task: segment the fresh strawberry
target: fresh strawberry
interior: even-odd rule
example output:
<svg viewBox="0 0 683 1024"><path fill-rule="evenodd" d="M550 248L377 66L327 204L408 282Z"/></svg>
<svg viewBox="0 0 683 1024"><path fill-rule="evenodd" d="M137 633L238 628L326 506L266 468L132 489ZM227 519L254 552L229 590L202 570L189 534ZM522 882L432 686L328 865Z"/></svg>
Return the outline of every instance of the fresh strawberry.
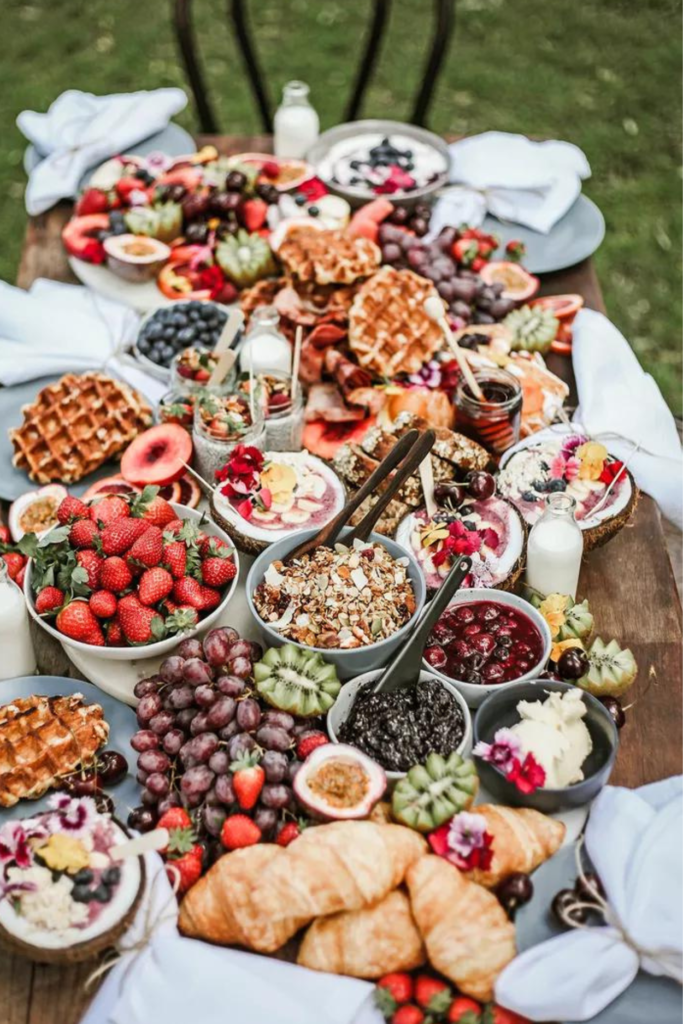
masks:
<svg viewBox="0 0 683 1024"><path fill-rule="evenodd" d="M100 537L100 532L96 523L89 519L82 519L74 522L70 529L69 539L73 547L79 549L94 548L96 539Z"/></svg>
<svg viewBox="0 0 683 1024"><path fill-rule="evenodd" d="M162 639L165 632L164 621L158 613L142 604L134 594L129 594L120 599L118 607L118 616L124 636L128 642L135 645L146 644Z"/></svg>
<svg viewBox="0 0 683 1024"><path fill-rule="evenodd" d="M222 588L237 575L237 570L233 561L228 558L222 557L208 557L201 564L201 573L203 582L209 586L213 587Z"/></svg>
<svg viewBox="0 0 683 1024"><path fill-rule="evenodd" d="M458 996L450 1004L447 1011L446 1018L448 1024L477 1024L481 1021L482 1008L481 1004L468 997Z"/></svg>
<svg viewBox="0 0 683 1024"><path fill-rule="evenodd" d="M160 565L163 555L163 548L162 531L158 526L148 526L144 520L137 520L144 523L146 527L145 531L135 542L130 549L127 556L128 563L139 563L148 568Z"/></svg>
<svg viewBox="0 0 683 1024"><path fill-rule="evenodd" d="M413 996L413 980L410 974L403 972L394 972L386 975L379 979L377 983L377 988L387 991L397 1005L409 1002Z"/></svg>
<svg viewBox="0 0 683 1024"><path fill-rule="evenodd" d="M526 252L526 245L520 240L509 240L505 247L506 256L512 260L521 260Z"/></svg>
<svg viewBox="0 0 683 1024"><path fill-rule="evenodd" d="M0 524L0 543L5 544L11 544L12 542L11 534L8 526L4 524Z"/></svg>
<svg viewBox="0 0 683 1024"><path fill-rule="evenodd" d="M296 751L297 758L302 761L306 759L313 750L330 742L326 734L321 731L308 731L302 735L297 744Z"/></svg>
<svg viewBox="0 0 683 1024"><path fill-rule="evenodd" d="M16 582L18 575L25 565L26 564L26 560L24 556L18 552L7 552L0 557L5 561L10 578Z"/></svg>
<svg viewBox="0 0 683 1024"><path fill-rule="evenodd" d="M465 265L469 265L475 258L477 254L478 246L477 242L473 239L460 238L454 242L451 251L456 261Z"/></svg>
<svg viewBox="0 0 683 1024"><path fill-rule="evenodd" d="M442 1014L448 1009L452 1001L452 993L448 985L443 981L427 975L418 975L415 981L415 1001L425 1010L434 1015Z"/></svg>
<svg viewBox="0 0 683 1024"><path fill-rule="evenodd" d="M168 525L176 520L176 514L169 502L157 494L152 500L142 506L142 518L151 525L154 525L165 529Z"/></svg>
<svg viewBox="0 0 683 1024"><path fill-rule="evenodd" d="M405 1004L397 1009L391 1019L391 1024L421 1024L425 1020L425 1016L422 1010L413 1004Z"/></svg>
<svg viewBox="0 0 683 1024"><path fill-rule="evenodd" d="M192 821L189 815L185 809L181 807L173 807L164 813L159 819L156 827L167 829L169 832L174 829L188 828L192 826ZM165 850L160 852L165 854Z"/></svg>
<svg viewBox="0 0 683 1024"><path fill-rule="evenodd" d="M119 646L123 645L125 641L120 623L116 617L106 624L106 632L107 642L109 646Z"/></svg>
<svg viewBox="0 0 683 1024"><path fill-rule="evenodd" d="M89 597L89 606L94 615L100 618L110 618L116 614L118 602L116 597L111 591L103 590L97 590Z"/></svg>
<svg viewBox="0 0 683 1024"><path fill-rule="evenodd" d="M120 594L130 586L133 578L132 573L125 560L118 556L111 556L103 561L100 571L99 583L102 588L111 591L116 594Z"/></svg>
<svg viewBox="0 0 683 1024"><path fill-rule="evenodd" d="M219 591L207 586L200 586L200 598L201 602L200 606L200 610L208 611L217 607L223 598Z"/></svg>
<svg viewBox="0 0 683 1024"><path fill-rule="evenodd" d="M122 201L126 201L131 193L137 191L144 191L145 187L143 183L139 178L131 176L123 176L116 182L115 187L116 194Z"/></svg>
<svg viewBox="0 0 683 1024"><path fill-rule="evenodd" d="M486 1008L490 1015L490 1024L531 1024L528 1018L518 1014L515 1012L493 1004L491 1004Z"/></svg>
<svg viewBox="0 0 683 1024"><path fill-rule="evenodd" d="M89 509L87 505L79 499L70 495L62 500L57 510L57 515L58 521L61 525L65 525L79 519L88 518L89 514Z"/></svg>
<svg viewBox="0 0 683 1024"><path fill-rule="evenodd" d="M487 260L477 255L472 261L470 266L472 270L478 273L486 264Z"/></svg>
<svg viewBox="0 0 683 1024"><path fill-rule="evenodd" d="M162 559L164 564L169 570L175 579L180 579L186 574L187 560L187 549L184 543L180 541L174 541L164 546Z"/></svg>
<svg viewBox="0 0 683 1024"><path fill-rule="evenodd" d="M173 596L175 601L182 605L186 604L194 608L199 609L203 609L203 599L202 592L204 588L199 582L191 577L184 577L175 582L173 589Z"/></svg>
<svg viewBox="0 0 683 1024"><path fill-rule="evenodd" d="M177 893L183 894L196 883L201 875L203 849L201 845L197 843L191 828L171 830L166 869L171 884L177 885Z"/></svg>
<svg viewBox="0 0 683 1024"><path fill-rule="evenodd" d="M75 640L97 646L104 646L105 640L99 622L90 609L88 604L84 601L78 600L70 603L63 607L56 617L55 624L58 631Z"/></svg>
<svg viewBox="0 0 683 1024"><path fill-rule="evenodd" d="M164 525L164 532L173 534L177 535L183 527L185 525L183 520L179 519L174 519Z"/></svg>
<svg viewBox="0 0 683 1024"><path fill-rule="evenodd" d="M223 549L230 554L232 551L232 546L220 538L206 535L203 535L199 541L199 550L202 558L205 558L218 555Z"/></svg>
<svg viewBox="0 0 683 1024"><path fill-rule="evenodd" d="M26 562L19 570L15 578L15 583L23 590L24 586L26 571Z"/></svg>
<svg viewBox="0 0 683 1024"><path fill-rule="evenodd" d="M110 495L103 498L90 506L89 511L90 518L95 522L105 526L109 526L120 519L126 518L130 516L130 508L128 504L121 496L115 495Z"/></svg>
<svg viewBox="0 0 683 1024"><path fill-rule="evenodd" d="M105 527L101 534L102 550L105 555L121 555L128 551L148 528L147 524L141 520L128 517L119 520Z"/></svg>
<svg viewBox="0 0 683 1024"><path fill-rule="evenodd" d="M109 203L107 195L104 191L94 188L88 188L82 193L77 202L75 208L75 212L76 216L89 216L87 215L106 213L109 209Z"/></svg>
<svg viewBox="0 0 683 1024"><path fill-rule="evenodd" d="M64 592L53 586L46 586L40 591L35 600L35 609L40 614L50 613L60 608L64 601Z"/></svg>
<svg viewBox="0 0 683 1024"><path fill-rule="evenodd" d="M264 176L273 180L277 179L280 173L280 166L277 160L265 160L261 167L261 172Z"/></svg>
<svg viewBox="0 0 683 1024"><path fill-rule="evenodd" d="M244 814L236 814L227 818L222 827L220 838L224 847L229 850L234 850L256 844L261 840L261 831L253 820Z"/></svg>
<svg viewBox="0 0 683 1024"><path fill-rule="evenodd" d="M242 755L230 764L230 769L233 774L232 780L234 790L239 806L245 810L249 810L255 806L265 781L265 774L263 769L258 763L258 759L255 755L246 753Z"/></svg>
<svg viewBox="0 0 683 1024"><path fill-rule="evenodd" d="M258 199L253 199L244 201L241 208L241 219L247 231L251 233L260 230L265 223L268 209L268 205L262 200Z"/></svg>
<svg viewBox="0 0 683 1024"><path fill-rule="evenodd" d="M278 833L276 840L277 844L283 847L287 846L296 839L300 835L302 830L300 824L294 821L291 821L284 824Z"/></svg>
<svg viewBox="0 0 683 1024"><path fill-rule="evenodd" d="M165 628L168 633L179 633L184 632L197 625L199 618L198 612L194 607L182 605L183 606L176 606L172 612L165 620Z"/></svg>
<svg viewBox="0 0 683 1024"><path fill-rule="evenodd" d="M142 604L150 606L155 605L173 590L173 578L167 570L157 565L157 567L146 570L141 577L138 584L138 597Z"/></svg>
<svg viewBox="0 0 683 1024"><path fill-rule="evenodd" d="M76 556L77 561L80 566L85 569L88 575L88 580L87 584L92 590L96 590L99 586L100 574L104 559L95 551L91 549L86 549L77 551Z"/></svg>

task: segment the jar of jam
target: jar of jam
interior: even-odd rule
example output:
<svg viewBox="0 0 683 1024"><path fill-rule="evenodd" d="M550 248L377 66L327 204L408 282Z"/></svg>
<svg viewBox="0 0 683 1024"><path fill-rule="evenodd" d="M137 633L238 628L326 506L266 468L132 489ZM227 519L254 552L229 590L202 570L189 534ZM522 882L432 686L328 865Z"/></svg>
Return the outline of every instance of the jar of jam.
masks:
<svg viewBox="0 0 683 1024"><path fill-rule="evenodd" d="M292 452L301 451L304 425L304 402L302 390L299 386L292 402L292 375L279 370L266 370L259 373L253 378L255 386L255 399L262 408L265 421L267 451ZM247 375L238 385L238 389L249 395L250 379Z"/></svg>
<svg viewBox="0 0 683 1024"><path fill-rule="evenodd" d="M457 414L456 429L475 440L494 455L500 455L519 440L522 403L522 390L519 381L510 373L502 369L488 368L473 372L474 376L483 393L483 401L475 396L464 379L460 381L455 396L455 405Z"/></svg>
<svg viewBox="0 0 683 1024"><path fill-rule="evenodd" d="M213 484L216 471L226 463L233 449L239 444L265 449L265 427L262 410L255 401L252 406L244 394L225 395L203 394L195 401L193 439L195 466L207 482Z"/></svg>

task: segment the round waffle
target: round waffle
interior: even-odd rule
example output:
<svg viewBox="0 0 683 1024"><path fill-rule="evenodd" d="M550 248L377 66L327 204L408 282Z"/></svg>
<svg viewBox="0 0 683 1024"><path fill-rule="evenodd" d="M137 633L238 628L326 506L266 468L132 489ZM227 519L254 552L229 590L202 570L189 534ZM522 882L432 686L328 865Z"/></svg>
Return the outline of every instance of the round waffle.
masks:
<svg viewBox="0 0 683 1024"><path fill-rule="evenodd" d="M94 371L79 375L66 373L59 381L42 389L33 402L23 407L23 425L8 431L15 451L13 462L16 467L25 471L31 479L39 483L57 481L67 484L75 483L121 452L138 434L152 424L152 412L142 397L125 383Z"/></svg>
<svg viewBox="0 0 683 1024"><path fill-rule="evenodd" d="M359 288L350 310L349 329L349 344L361 365L381 376L390 377L400 373L417 373L443 344L442 330L424 311L425 299L439 295L432 283L409 270L399 270L389 267L383 267Z"/></svg>
<svg viewBox="0 0 683 1024"><path fill-rule="evenodd" d="M351 236L339 231L300 228L290 231L278 250L278 256L288 272L302 282L313 282L319 285L336 284L351 284L374 273L381 263L381 252L377 245L369 239Z"/></svg>

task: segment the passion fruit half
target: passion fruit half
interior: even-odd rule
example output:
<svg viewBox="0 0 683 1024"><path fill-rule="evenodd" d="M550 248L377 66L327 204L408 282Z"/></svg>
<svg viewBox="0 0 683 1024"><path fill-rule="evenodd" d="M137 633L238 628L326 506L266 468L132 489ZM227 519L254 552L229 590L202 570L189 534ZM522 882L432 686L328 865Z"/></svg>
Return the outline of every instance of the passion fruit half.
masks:
<svg viewBox="0 0 683 1024"><path fill-rule="evenodd" d="M315 817L325 821L358 819L367 817L382 797L387 787L386 775L380 765L352 745L328 743L315 749L306 760L296 774L293 785L298 802Z"/></svg>
<svg viewBox="0 0 683 1024"><path fill-rule="evenodd" d="M510 261L491 261L482 267L479 272L482 279L487 285L502 284L504 289L501 297L521 303L533 297L539 289L540 283L539 278L529 273L518 264Z"/></svg>
<svg viewBox="0 0 683 1024"><path fill-rule="evenodd" d="M68 496L66 488L58 484L51 484L35 490L24 493L13 502L9 509L8 524L13 541L17 544L26 533L33 533L40 535L57 525L57 509L62 500Z"/></svg>

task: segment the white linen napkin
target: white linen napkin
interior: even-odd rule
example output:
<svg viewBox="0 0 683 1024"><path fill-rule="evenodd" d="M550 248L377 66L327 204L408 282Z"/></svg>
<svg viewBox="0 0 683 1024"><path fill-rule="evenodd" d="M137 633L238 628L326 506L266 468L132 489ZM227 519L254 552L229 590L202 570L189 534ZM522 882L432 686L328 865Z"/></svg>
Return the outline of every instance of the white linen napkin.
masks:
<svg viewBox="0 0 683 1024"><path fill-rule="evenodd" d="M502 220L522 225L546 235L573 204L581 191L581 181L591 176L590 166L583 152L573 144L561 141L533 142L524 136L500 132L487 132L453 143L449 148L452 162L450 179L455 187L445 190L433 210L429 236L434 237L445 226L480 226L488 212Z"/></svg>
<svg viewBox="0 0 683 1024"><path fill-rule="evenodd" d="M631 984L640 968L655 976L667 975L680 983L683 977L683 877L680 854L681 831L683 824L683 776L635 790L606 787L593 804L586 830L586 849L608 897L613 924L569 931L522 953L502 972L496 984L496 999L500 1004L537 1021L559 1020L588 1021L606 1007Z"/></svg>
<svg viewBox="0 0 683 1024"><path fill-rule="evenodd" d="M625 462L638 444L639 449L627 463L640 488L656 500L663 514L677 526L683 529L683 456L675 422L653 377L643 371L632 349L618 329L601 313L583 308L574 319L572 353L579 403L574 419L593 437L603 442L612 454Z"/></svg>
<svg viewBox="0 0 683 1024"><path fill-rule="evenodd" d="M74 197L84 173L109 157L125 152L127 148L165 128L172 117L187 105L187 98L183 90L176 88L163 88L158 90L99 96L77 90L69 90L61 94L51 105L47 113L24 111L17 116L17 126L43 158L30 174L25 196L26 209L31 216L43 213L60 200Z"/></svg>
<svg viewBox="0 0 683 1024"><path fill-rule="evenodd" d="M139 322L137 314L128 307L105 298L82 286L37 279L28 292L0 280L0 385L9 386L49 375L92 370L102 370L126 381L150 401L157 402L169 386L141 370L131 357L123 353L123 347L135 339Z"/></svg>
<svg viewBox="0 0 683 1024"><path fill-rule="evenodd" d="M174 1024L196 1021L206 1024L326 1024L374 1024L378 1019L369 999L374 986L364 981L312 971L277 959L215 946L180 936L177 931L177 907L159 855L147 853L145 860L149 887L132 926L119 945L128 951L147 934L148 938L140 950L126 952L105 979L80 1024L149 1024L153 1021ZM373 1016L356 1016L367 1006Z"/></svg>

